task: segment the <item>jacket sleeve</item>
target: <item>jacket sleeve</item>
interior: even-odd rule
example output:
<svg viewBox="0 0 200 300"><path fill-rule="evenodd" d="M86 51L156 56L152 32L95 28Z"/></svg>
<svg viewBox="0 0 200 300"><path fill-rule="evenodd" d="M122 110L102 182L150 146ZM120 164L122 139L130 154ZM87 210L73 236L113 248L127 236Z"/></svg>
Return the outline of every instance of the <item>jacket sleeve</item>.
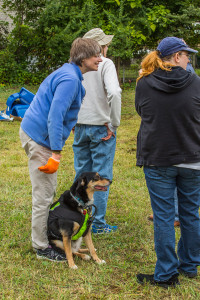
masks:
<svg viewBox="0 0 200 300"><path fill-rule="evenodd" d="M109 58L105 64L103 70L102 69L102 74L107 95L109 105L111 108L111 113L110 117L111 121L111 125L114 127L118 127L120 125L121 113L121 88L120 88L114 63Z"/></svg>
<svg viewBox="0 0 200 300"><path fill-rule="evenodd" d="M141 116L141 110L140 105L142 94L142 85L141 80L143 79L140 79L137 84L136 86L135 99L135 108L138 114Z"/></svg>
<svg viewBox="0 0 200 300"><path fill-rule="evenodd" d="M69 79L64 81L60 82L56 88L49 113L48 118L48 130L51 149L52 150L62 150L62 144L64 120L66 113L70 110L71 106L77 95L78 94L79 86L78 80L73 79Z"/></svg>

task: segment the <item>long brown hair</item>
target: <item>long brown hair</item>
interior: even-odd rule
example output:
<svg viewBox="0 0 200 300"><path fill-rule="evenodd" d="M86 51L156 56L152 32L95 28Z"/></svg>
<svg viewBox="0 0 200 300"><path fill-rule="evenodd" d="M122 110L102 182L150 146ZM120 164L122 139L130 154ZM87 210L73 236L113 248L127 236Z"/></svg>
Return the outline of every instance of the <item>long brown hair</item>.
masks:
<svg viewBox="0 0 200 300"><path fill-rule="evenodd" d="M172 68L173 64L169 62L169 61L174 54L168 56L161 59L159 55L159 51L153 51L151 52L145 56L141 63L141 71L139 72L139 76L136 81L136 82L142 78L142 77L150 75L150 74L156 70L156 69L161 68L162 70L171 71L171 66Z"/></svg>

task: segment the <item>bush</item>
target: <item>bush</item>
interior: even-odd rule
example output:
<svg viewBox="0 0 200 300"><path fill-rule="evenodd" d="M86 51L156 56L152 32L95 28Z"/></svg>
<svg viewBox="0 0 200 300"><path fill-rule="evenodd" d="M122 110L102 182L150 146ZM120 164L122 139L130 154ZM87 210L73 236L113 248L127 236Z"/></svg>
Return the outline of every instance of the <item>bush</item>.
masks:
<svg viewBox="0 0 200 300"><path fill-rule="evenodd" d="M7 50L0 51L0 82L3 84L26 84L30 83L34 85L40 84L47 75L48 75L46 70L46 72L37 71L32 73L29 69L29 63L25 62L21 62L21 63L16 62L14 54L13 54L6 49Z"/></svg>

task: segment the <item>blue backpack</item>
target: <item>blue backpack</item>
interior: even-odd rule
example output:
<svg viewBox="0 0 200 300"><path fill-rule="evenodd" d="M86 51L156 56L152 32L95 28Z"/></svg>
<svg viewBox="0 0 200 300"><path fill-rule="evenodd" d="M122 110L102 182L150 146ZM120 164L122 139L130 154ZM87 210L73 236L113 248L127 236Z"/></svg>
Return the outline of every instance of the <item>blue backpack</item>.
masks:
<svg viewBox="0 0 200 300"><path fill-rule="evenodd" d="M23 87L22 87L19 93L15 93L9 96L6 103L7 106L5 114L9 116L11 115L17 117L23 118L25 113L33 99L35 95L34 94Z"/></svg>

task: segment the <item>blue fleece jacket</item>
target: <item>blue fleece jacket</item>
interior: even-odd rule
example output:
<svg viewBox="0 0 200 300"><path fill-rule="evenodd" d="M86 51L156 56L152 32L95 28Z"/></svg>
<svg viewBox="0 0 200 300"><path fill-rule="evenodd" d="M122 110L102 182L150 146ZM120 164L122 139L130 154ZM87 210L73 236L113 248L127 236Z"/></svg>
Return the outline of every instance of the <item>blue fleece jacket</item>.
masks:
<svg viewBox="0 0 200 300"><path fill-rule="evenodd" d="M33 139L37 143L52 150L62 150L63 147L72 129L77 121L77 117L81 104L83 98L85 94L85 90L82 85L81 81L83 80L82 74L79 67L73 63L67 63L49 75L41 84L30 106L26 112L21 124L21 126L25 133Z"/></svg>

